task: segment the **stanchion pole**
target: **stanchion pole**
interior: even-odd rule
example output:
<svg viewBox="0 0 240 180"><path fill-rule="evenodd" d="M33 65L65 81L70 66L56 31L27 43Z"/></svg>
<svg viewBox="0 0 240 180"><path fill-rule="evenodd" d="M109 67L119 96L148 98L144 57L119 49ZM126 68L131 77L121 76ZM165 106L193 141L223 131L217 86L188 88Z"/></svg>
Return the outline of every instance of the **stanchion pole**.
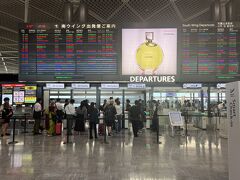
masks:
<svg viewBox="0 0 240 180"><path fill-rule="evenodd" d="M104 122L104 143L107 144L108 144L107 139L107 132L105 119L103 120Z"/></svg>
<svg viewBox="0 0 240 180"><path fill-rule="evenodd" d="M26 131L27 125L27 114L25 112L24 117L25 121L24 128L24 132L22 133L28 133L28 131Z"/></svg>
<svg viewBox="0 0 240 180"><path fill-rule="evenodd" d="M159 140L159 129L160 131L159 125L159 121L156 122L158 122L157 129L157 144L162 144Z"/></svg>
<svg viewBox="0 0 240 180"><path fill-rule="evenodd" d="M153 115L153 121L157 123L156 125L157 137L157 144L161 144L161 142L159 142L159 128L160 130L159 125L159 121L157 113L157 106L156 109Z"/></svg>
<svg viewBox="0 0 240 180"><path fill-rule="evenodd" d="M188 136L188 130L187 126L188 124L188 111L186 111L185 118L185 136Z"/></svg>
<svg viewBox="0 0 240 180"><path fill-rule="evenodd" d="M7 143L10 144L15 144L19 142L15 141L15 127L16 121L16 117L14 117L13 120L13 138L12 142Z"/></svg>
<svg viewBox="0 0 240 180"><path fill-rule="evenodd" d="M67 139L67 143L69 143L69 133L71 132L68 132L69 130L69 123L68 118L66 118L67 124Z"/></svg>

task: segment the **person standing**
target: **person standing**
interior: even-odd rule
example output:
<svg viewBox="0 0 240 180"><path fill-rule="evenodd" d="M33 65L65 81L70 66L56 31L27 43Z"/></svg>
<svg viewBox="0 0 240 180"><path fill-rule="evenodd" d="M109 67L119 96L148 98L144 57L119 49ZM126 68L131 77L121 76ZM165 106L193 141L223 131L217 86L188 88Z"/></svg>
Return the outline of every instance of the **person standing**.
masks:
<svg viewBox="0 0 240 180"><path fill-rule="evenodd" d="M140 99L139 98L138 105L140 109L140 117L139 126L139 130L140 130L145 128L144 124L146 123L146 119L145 108L144 101ZM155 103L158 105L158 102Z"/></svg>
<svg viewBox="0 0 240 180"><path fill-rule="evenodd" d="M135 103L136 104L132 106L129 111L129 116L131 123L132 121L132 125L134 136L134 137L138 137L138 128L140 119L141 109L140 111L140 106L138 104L138 100L136 100Z"/></svg>
<svg viewBox="0 0 240 180"><path fill-rule="evenodd" d="M120 105L120 101L121 100L117 99L115 101L115 106L117 114L116 113L116 118L115 122L116 120L115 127L116 132L120 132L121 131L122 123L122 109Z"/></svg>
<svg viewBox="0 0 240 180"><path fill-rule="evenodd" d="M56 105L55 103L56 107L56 112L57 122L61 123L64 115L64 108L62 104L59 102L61 101L59 97L56 101Z"/></svg>
<svg viewBox="0 0 240 180"><path fill-rule="evenodd" d="M41 98L37 98L37 100L33 108L33 117L35 121L34 124L34 129L33 134L36 135L41 134L40 132L39 134L39 129L41 121L42 113L42 107L41 102L42 104L42 100Z"/></svg>
<svg viewBox="0 0 240 180"><path fill-rule="evenodd" d="M82 101L80 106L76 109L76 119L75 124L74 131L79 132L85 132L85 122L87 118L87 108L85 103L87 102L83 101Z"/></svg>
<svg viewBox="0 0 240 180"><path fill-rule="evenodd" d="M128 98L126 101L126 106L125 111L129 111L131 107L130 102L130 100Z"/></svg>
<svg viewBox="0 0 240 180"><path fill-rule="evenodd" d="M65 108L69 103L69 99L65 99L64 108L65 110Z"/></svg>
<svg viewBox="0 0 240 180"><path fill-rule="evenodd" d="M95 140L96 138L97 140L97 135L96 124L100 123L99 122L99 117L98 119L99 113L99 112L97 108L95 107L95 103L93 102L91 102L88 113L89 116L90 126L89 130L90 134L90 139L93 139L92 130L94 129Z"/></svg>
<svg viewBox="0 0 240 180"><path fill-rule="evenodd" d="M103 105L101 105L99 109L100 111L104 111L105 106L107 103L107 99L104 99L104 101Z"/></svg>
<svg viewBox="0 0 240 180"><path fill-rule="evenodd" d="M74 99L71 99L69 104L68 105L67 104L65 108L67 123L67 133L68 135L72 135L72 130L73 122L75 114L75 110L74 103L75 102Z"/></svg>
<svg viewBox="0 0 240 180"><path fill-rule="evenodd" d="M55 130L57 118L56 111L57 111L56 104L53 102L51 102L49 106L47 113L46 111L46 115L47 115L49 120L49 124L48 135L50 136L54 136L55 134Z"/></svg>
<svg viewBox="0 0 240 180"><path fill-rule="evenodd" d="M106 124L108 131L108 136L111 136L113 123L115 119L115 115L117 114L116 109L113 104L114 104L114 100L112 99L110 99L108 106L107 104L104 112L105 125Z"/></svg>
<svg viewBox="0 0 240 180"><path fill-rule="evenodd" d="M7 133L7 130L9 126L10 120L10 119L13 115L13 110L9 103L9 100L11 100L7 97L4 98L4 103L1 107L0 110L2 113L2 117L3 121L2 126L2 132L1 136L6 137L4 136L8 136L11 135Z"/></svg>

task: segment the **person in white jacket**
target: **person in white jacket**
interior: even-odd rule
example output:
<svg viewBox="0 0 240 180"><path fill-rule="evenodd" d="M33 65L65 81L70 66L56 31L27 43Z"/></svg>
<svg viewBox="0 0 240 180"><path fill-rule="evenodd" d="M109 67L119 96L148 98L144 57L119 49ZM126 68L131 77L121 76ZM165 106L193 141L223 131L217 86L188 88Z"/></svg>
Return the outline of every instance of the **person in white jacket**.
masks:
<svg viewBox="0 0 240 180"><path fill-rule="evenodd" d="M116 116L116 120L115 127L116 132L120 132L121 131L122 123L122 107L120 105L120 101L118 97L115 101L115 107L117 112Z"/></svg>
<svg viewBox="0 0 240 180"><path fill-rule="evenodd" d="M67 132L68 135L72 135L72 129L74 118L76 111L75 113L74 101L75 103L74 99L71 99L70 102L65 108L67 123L67 129L68 127Z"/></svg>

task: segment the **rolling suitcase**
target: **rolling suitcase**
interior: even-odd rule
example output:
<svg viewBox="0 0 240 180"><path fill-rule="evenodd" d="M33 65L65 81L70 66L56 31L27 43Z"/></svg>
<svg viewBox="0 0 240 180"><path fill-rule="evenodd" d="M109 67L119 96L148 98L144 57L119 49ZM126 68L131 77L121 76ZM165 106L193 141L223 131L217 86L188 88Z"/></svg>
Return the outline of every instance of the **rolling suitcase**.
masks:
<svg viewBox="0 0 240 180"><path fill-rule="evenodd" d="M58 122L57 124L56 122L56 135L61 135L62 127L62 123Z"/></svg>
<svg viewBox="0 0 240 180"><path fill-rule="evenodd" d="M100 125L99 123L98 129L98 133L100 136L104 135L104 128L105 130L104 125L102 122Z"/></svg>

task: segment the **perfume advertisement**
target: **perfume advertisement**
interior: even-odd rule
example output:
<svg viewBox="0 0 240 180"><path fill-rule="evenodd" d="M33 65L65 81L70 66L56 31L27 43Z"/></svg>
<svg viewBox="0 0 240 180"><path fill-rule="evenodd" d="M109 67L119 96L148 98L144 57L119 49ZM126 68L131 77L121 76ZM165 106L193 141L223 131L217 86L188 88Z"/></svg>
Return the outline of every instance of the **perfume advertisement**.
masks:
<svg viewBox="0 0 240 180"><path fill-rule="evenodd" d="M122 29L122 75L176 75L177 71L177 28L153 28L151 29L148 28L144 29Z"/></svg>

